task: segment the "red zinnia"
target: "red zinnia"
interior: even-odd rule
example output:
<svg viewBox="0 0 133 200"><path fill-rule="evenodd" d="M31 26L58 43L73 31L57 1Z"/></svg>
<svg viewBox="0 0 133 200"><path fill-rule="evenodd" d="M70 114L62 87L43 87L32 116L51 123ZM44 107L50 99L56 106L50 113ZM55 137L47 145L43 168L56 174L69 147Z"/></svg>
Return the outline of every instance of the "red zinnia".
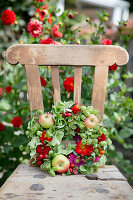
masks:
<svg viewBox="0 0 133 200"><path fill-rule="evenodd" d="M6 92L9 93L11 92L12 88L11 86L6 86L8 87L5 87Z"/></svg>
<svg viewBox="0 0 133 200"><path fill-rule="evenodd" d="M28 24L27 30L30 35L31 33L31 37L36 38L36 37L40 37L42 35L43 25L41 21L40 23L40 21L36 19L37 20L31 20Z"/></svg>
<svg viewBox="0 0 133 200"><path fill-rule="evenodd" d="M38 145L36 149L36 152L40 154L47 155L50 150L50 147L45 145L46 144L42 145Z"/></svg>
<svg viewBox="0 0 133 200"><path fill-rule="evenodd" d="M86 145L88 144L83 145L81 142L81 140L78 142L77 143L75 151L77 154L81 154L85 155L90 156L93 150L94 150L92 146L90 145Z"/></svg>
<svg viewBox="0 0 133 200"><path fill-rule="evenodd" d="M53 39L49 38L44 39L42 40L41 38L41 43L39 44L52 44L53 43Z"/></svg>
<svg viewBox="0 0 133 200"><path fill-rule="evenodd" d="M21 117L15 116L17 117L15 117L11 120L11 124L13 124L13 127L19 128L23 123Z"/></svg>
<svg viewBox="0 0 133 200"><path fill-rule="evenodd" d="M117 65L115 64L111 66L109 66L109 71L115 71L117 69Z"/></svg>
<svg viewBox="0 0 133 200"><path fill-rule="evenodd" d="M1 123L0 124L0 131L4 131L5 127L5 125Z"/></svg>
<svg viewBox="0 0 133 200"><path fill-rule="evenodd" d="M63 85L66 91L71 92L73 92L74 88L74 78L72 77L67 77L63 83Z"/></svg>
<svg viewBox="0 0 133 200"><path fill-rule="evenodd" d="M97 138L99 142L104 141L105 141L106 138L105 137L104 132L102 135Z"/></svg>
<svg viewBox="0 0 133 200"><path fill-rule="evenodd" d="M46 84L46 80L42 77L40 77L41 85L43 87L45 87L47 83Z"/></svg>
<svg viewBox="0 0 133 200"><path fill-rule="evenodd" d="M64 35L62 33L58 31L59 26L55 24L54 25L52 29L53 31L53 35L58 38L58 37L62 37Z"/></svg>
<svg viewBox="0 0 133 200"><path fill-rule="evenodd" d="M0 88L0 96L1 96L3 92L3 88Z"/></svg>
<svg viewBox="0 0 133 200"><path fill-rule="evenodd" d="M42 137L39 136L39 138L42 143L43 144L44 144L44 140L51 142L52 138L48 138L46 134L46 131L43 130L42 135Z"/></svg>
<svg viewBox="0 0 133 200"><path fill-rule="evenodd" d="M16 18L16 14L11 10L7 10L9 9L5 10L4 10L1 17L1 22L2 20L3 24L9 25L13 24Z"/></svg>
<svg viewBox="0 0 133 200"><path fill-rule="evenodd" d="M108 39L103 39L102 42L103 45L112 45L112 40Z"/></svg>

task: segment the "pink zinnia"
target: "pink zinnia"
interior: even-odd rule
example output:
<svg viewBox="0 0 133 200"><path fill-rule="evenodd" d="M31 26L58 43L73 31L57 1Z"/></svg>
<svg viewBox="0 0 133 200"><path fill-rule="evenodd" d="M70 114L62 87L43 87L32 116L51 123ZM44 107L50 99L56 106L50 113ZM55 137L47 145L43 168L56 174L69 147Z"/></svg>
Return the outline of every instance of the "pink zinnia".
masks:
<svg viewBox="0 0 133 200"><path fill-rule="evenodd" d="M101 44L106 45L112 45L112 40L108 39L103 39Z"/></svg>
<svg viewBox="0 0 133 200"><path fill-rule="evenodd" d="M41 36L42 34L43 26L42 22L41 22L38 20L31 20L28 24L27 30L30 35L31 33L31 37L35 38Z"/></svg>

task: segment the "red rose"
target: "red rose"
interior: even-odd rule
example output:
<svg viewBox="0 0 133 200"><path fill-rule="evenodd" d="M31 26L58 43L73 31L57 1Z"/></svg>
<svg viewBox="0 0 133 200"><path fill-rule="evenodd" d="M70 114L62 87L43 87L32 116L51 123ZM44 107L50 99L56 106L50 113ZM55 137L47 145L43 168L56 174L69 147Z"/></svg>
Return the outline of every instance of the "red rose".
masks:
<svg viewBox="0 0 133 200"><path fill-rule="evenodd" d="M15 13L11 10L7 10L9 9L5 10L4 10L1 17L1 22L2 20L3 24L9 25L13 24L16 18L16 17Z"/></svg>
<svg viewBox="0 0 133 200"><path fill-rule="evenodd" d="M40 77L41 85L43 87L45 87L47 83L46 84L46 80L42 77Z"/></svg>
<svg viewBox="0 0 133 200"><path fill-rule="evenodd" d="M73 92L74 88L74 78L72 77L67 77L63 83L63 85L66 91L71 92Z"/></svg>
<svg viewBox="0 0 133 200"><path fill-rule="evenodd" d="M1 123L0 124L0 131L4 131L5 127L5 125Z"/></svg>
<svg viewBox="0 0 133 200"><path fill-rule="evenodd" d="M12 88L11 86L7 86L6 88L5 86L5 92L6 90L7 94L11 92Z"/></svg>
<svg viewBox="0 0 133 200"><path fill-rule="evenodd" d="M41 43L39 44L52 44L53 43L53 39L49 38L45 39L42 40L41 38Z"/></svg>
<svg viewBox="0 0 133 200"><path fill-rule="evenodd" d="M109 71L115 71L117 69L117 65L115 64L111 66L109 66Z"/></svg>
<svg viewBox="0 0 133 200"><path fill-rule="evenodd" d="M1 96L3 92L3 88L0 88L0 96Z"/></svg>
<svg viewBox="0 0 133 200"><path fill-rule="evenodd" d="M102 42L103 45L112 45L112 40L108 39L103 39Z"/></svg>
<svg viewBox="0 0 133 200"><path fill-rule="evenodd" d="M54 25L52 29L53 31L53 35L58 38L58 37L62 37L64 35L62 33L58 31L59 26L55 24Z"/></svg>
<svg viewBox="0 0 133 200"><path fill-rule="evenodd" d="M23 123L21 117L15 116L17 117L15 117L11 120L11 124L13 124L13 127L19 128Z"/></svg>

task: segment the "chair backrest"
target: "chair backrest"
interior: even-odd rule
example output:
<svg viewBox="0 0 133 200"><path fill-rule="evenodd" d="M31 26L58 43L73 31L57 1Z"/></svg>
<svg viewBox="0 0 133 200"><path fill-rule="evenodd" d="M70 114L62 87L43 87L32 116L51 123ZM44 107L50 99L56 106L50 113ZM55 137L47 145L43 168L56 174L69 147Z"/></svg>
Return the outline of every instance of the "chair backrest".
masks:
<svg viewBox="0 0 133 200"><path fill-rule="evenodd" d="M30 102L30 111L37 109L44 110L41 87L39 70L37 65L46 65L44 66L50 65L52 70L52 81L54 93L53 97L54 99L54 104L61 99L60 94L59 74L58 70L58 66L64 65L67 66L74 66L74 102L80 104L81 92L81 84L82 70L82 66L95 66L94 80L93 84L92 99L91 104L95 109L99 110L100 117L101 121L103 119L105 96L106 90L106 86L108 75L108 67L115 63L118 65L125 65L128 61L128 54L122 47L109 45L64 45L59 45L25 44L18 44L12 46L7 49L6 53L6 57L7 61L11 64L16 64L19 62L20 64L25 65L27 80L29 100Z"/></svg>

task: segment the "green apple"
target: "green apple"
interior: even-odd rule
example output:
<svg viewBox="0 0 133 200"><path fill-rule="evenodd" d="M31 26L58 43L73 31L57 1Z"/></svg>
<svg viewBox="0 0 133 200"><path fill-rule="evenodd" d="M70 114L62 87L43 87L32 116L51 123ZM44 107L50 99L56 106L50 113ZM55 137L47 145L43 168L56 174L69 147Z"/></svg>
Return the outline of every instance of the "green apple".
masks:
<svg viewBox="0 0 133 200"><path fill-rule="evenodd" d="M52 161L52 167L56 167L57 168L56 172L61 173L65 173L68 169L70 165L70 163L68 159L63 155L57 155Z"/></svg>
<svg viewBox="0 0 133 200"><path fill-rule="evenodd" d="M49 127L53 126L54 122L53 115L49 113L44 113L46 114L43 114L39 117L39 121L40 125L44 128L51 128Z"/></svg>

